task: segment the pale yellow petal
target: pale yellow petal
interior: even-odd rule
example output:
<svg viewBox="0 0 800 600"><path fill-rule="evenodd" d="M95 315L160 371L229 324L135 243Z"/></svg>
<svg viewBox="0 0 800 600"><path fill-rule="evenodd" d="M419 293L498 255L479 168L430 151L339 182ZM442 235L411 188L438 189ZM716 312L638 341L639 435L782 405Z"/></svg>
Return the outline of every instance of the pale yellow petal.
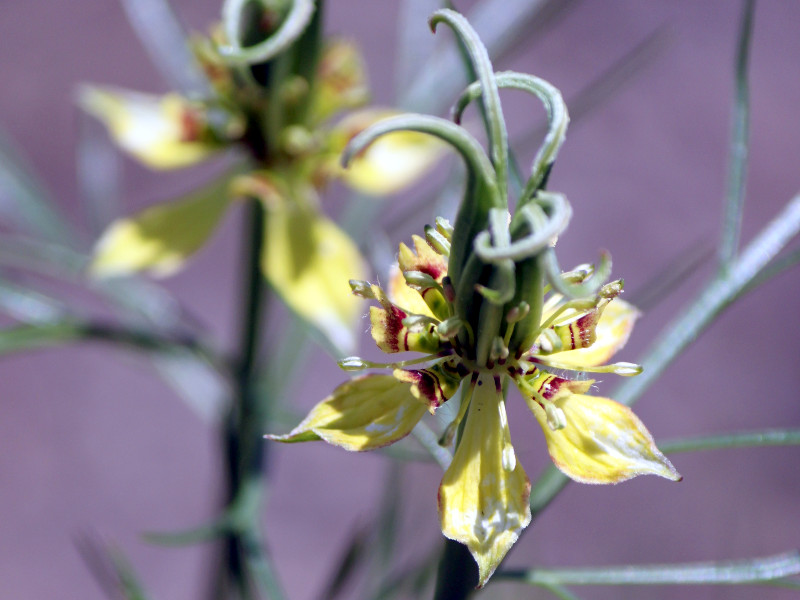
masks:
<svg viewBox="0 0 800 600"><path fill-rule="evenodd" d="M561 352L554 355L554 360L561 364L578 368L582 366L594 366L604 364L620 349L625 345L632 331L634 324L640 313L634 306L619 298L615 299L605 306L595 329L596 340L590 347Z"/></svg>
<svg viewBox="0 0 800 600"><path fill-rule="evenodd" d="M267 279L288 306L300 316L315 326L343 353L351 353L356 345L354 327L364 308L362 302L352 294L348 280L366 278L366 265L353 241L334 223L312 209L291 200L274 194L266 202L265 250L262 259L262 268ZM309 186L303 193L315 194Z"/></svg>
<svg viewBox="0 0 800 600"><path fill-rule="evenodd" d="M347 184L358 191L372 195L385 195L397 192L422 178L436 163L443 154L445 146L441 141L431 136L416 132L402 131L390 133L379 138L359 155L354 158L347 169L340 169L340 175ZM332 133L335 149L338 145L342 150L345 143L365 128L380 120L398 114L391 111L373 109L361 111L353 114L338 124Z"/></svg>
<svg viewBox="0 0 800 600"><path fill-rule="evenodd" d="M320 122L345 109L353 108L365 104L370 97L366 79L366 71L362 57L355 44L342 40L332 40L325 45L317 67L317 81L311 111L315 122Z"/></svg>
<svg viewBox="0 0 800 600"><path fill-rule="evenodd" d="M505 412L501 408L501 397L490 377L482 377L473 395L465 428L452 463L446 472L439 488L439 511L443 535L466 545L479 566L479 586L484 585L531 519L529 503L530 483L522 467L515 459L505 430Z"/></svg>
<svg viewBox="0 0 800 600"><path fill-rule="evenodd" d="M435 317L419 292L407 285L405 278L397 265L394 265L391 269L388 290L389 297L394 304L403 309L406 313Z"/></svg>
<svg viewBox="0 0 800 600"><path fill-rule="evenodd" d="M176 95L156 96L125 90L84 85L78 92L78 103L87 112L103 122L118 145L124 150L151 168L160 169L170 169L183 167L200 162L220 146L202 138L204 125L198 113L189 102Z"/></svg>
<svg viewBox="0 0 800 600"><path fill-rule="evenodd" d="M410 391L411 386L388 375L368 375L347 382L336 389L333 394L315 406L304 420L288 434L282 436L268 435L268 439L285 442L310 441L320 439L352 451L362 451L383 447L399 440L409 433L427 410L427 404L417 399Z"/></svg>
<svg viewBox="0 0 800 600"><path fill-rule="evenodd" d="M149 208L135 216L114 221L102 235L96 244L90 274L100 277L124 275L144 271L155 276L168 276L180 269L186 261L204 245L214 232L230 202L227 186L231 178L225 176L217 182L183 198Z"/></svg>
<svg viewBox="0 0 800 600"><path fill-rule="evenodd" d="M566 427L554 431L548 425L545 410L535 402L526 398L545 435L551 458L557 467L569 477L579 482L604 484L620 482L643 474L652 474L676 481L682 478L669 461L657 448L650 433L634 413L627 407L606 398L580 394L569 394L554 399L555 405L563 411L566 421Z"/></svg>

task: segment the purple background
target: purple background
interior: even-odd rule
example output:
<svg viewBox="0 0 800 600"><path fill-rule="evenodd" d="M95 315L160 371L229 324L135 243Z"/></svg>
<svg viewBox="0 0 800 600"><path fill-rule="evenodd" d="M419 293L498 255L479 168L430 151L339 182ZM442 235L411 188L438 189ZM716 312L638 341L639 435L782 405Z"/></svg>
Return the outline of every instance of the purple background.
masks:
<svg viewBox="0 0 800 600"><path fill-rule="evenodd" d="M5 598L103 598L75 549L75 539L93 533L124 549L157 598L198 599L204 587L209 548L165 549L142 543L139 532L190 527L213 517L219 476L215 434L155 374L141 355L86 344L4 357L0 364L0 594ZM635 294L653 273L693 243L714 244L719 235L732 90L733 57L741 4L730 1L678 2L580 2L546 32L538 31L497 67L529 71L552 81L569 98L654 30L666 24L667 42L654 60L609 100L572 127L549 186L568 195L576 215L558 246L564 266L595 259L600 247L612 252L617 274ZM506 565L580 566L637 562L674 562L772 555L798 546L798 450L785 448L677 454L673 461L686 479L678 485L647 477L614 487L572 486L529 530L509 555ZM0 97L0 121L56 195L61 209L81 228L73 163L78 120L71 99L76 84L89 80L153 92L167 91L115 2L96 0L48 3L5 0L0 21L0 69L5 91ZM657 439L767 427L800 427L797 312L800 287L795 270L781 275L734 306L653 387L636 409ZM354 527L374 515L387 464L379 455L353 455L321 444L274 448L266 534L282 579L292 599L314 599ZM757 7L751 70L752 91L751 156L743 238L746 242L799 190L800 4L776 0ZM238 213L188 269L165 283L227 348L234 342ZM396 2L330 1L327 30L356 38L365 48L376 101L391 102ZM403 524L404 560L422 557L439 537L435 499L440 471L433 465L416 465L406 470ZM177 175L152 174L126 160L123 204L126 212L190 189L203 170ZM585 598L790 598L794 593L764 588L668 588L576 590ZM642 319L621 359L633 360L698 289L702 277L693 276ZM534 420L515 402L511 427L519 458L532 478L548 463L544 444ZM318 353L309 376L290 393L300 410L310 406L344 378L329 358ZM216 0L175 2L190 27L203 31L220 11ZM510 96L512 132L542 117L528 100ZM499 584L485 594L493 598L545 597L544 591ZM432 219L425 211L397 241Z"/></svg>

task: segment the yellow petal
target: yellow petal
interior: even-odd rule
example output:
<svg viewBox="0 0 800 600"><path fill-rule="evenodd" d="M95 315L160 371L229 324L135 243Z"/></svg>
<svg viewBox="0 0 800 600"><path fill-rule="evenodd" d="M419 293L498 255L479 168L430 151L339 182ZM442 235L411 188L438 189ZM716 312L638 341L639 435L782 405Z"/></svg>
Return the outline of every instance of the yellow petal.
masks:
<svg viewBox="0 0 800 600"><path fill-rule="evenodd" d="M415 182L431 169L442 155L445 147L443 143L434 137L416 132L401 131L390 133L379 138L362 153L355 157L347 169L340 169L340 175L347 184L358 191L372 195L385 195L397 192ZM367 127L380 120L398 114L391 111L373 109L356 112L338 124L331 135L333 150L337 155L351 138Z"/></svg>
<svg viewBox="0 0 800 600"><path fill-rule="evenodd" d="M566 427L553 431L548 425L545 411L540 405L525 397L544 431L551 458L557 467L569 477L579 482L604 484L620 482L643 474L653 474L676 481L682 478L669 461L657 448L650 433L634 413L627 407L606 398L579 394L567 394L554 399L555 405L562 410L566 419Z"/></svg>
<svg viewBox="0 0 800 600"><path fill-rule="evenodd" d="M225 176L216 182L181 199L152 207L135 216L114 221L102 235L95 246L94 257L89 271L92 275L101 277L121 275L144 271L159 277L168 276L180 269L186 260L201 248L214 232L230 202L230 197L226 189L231 177Z"/></svg>
<svg viewBox="0 0 800 600"><path fill-rule="evenodd" d="M288 434L282 436L270 435L265 437L276 441L289 442L310 441L320 439L352 451L362 451L383 447L399 440L409 433L427 410L427 404L420 401L411 393L409 384L401 382L390 375L366 375L347 382L336 389L333 394L315 406L304 420Z"/></svg>
<svg viewBox="0 0 800 600"><path fill-rule="evenodd" d="M445 536L466 545L479 566L479 586L484 585L532 518L529 506L530 483L522 467L513 457L513 450L504 432L507 428L501 396L496 390L491 377L481 377L473 395L466 424L453 461L444 476L439 489L439 509L442 531Z"/></svg>
<svg viewBox="0 0 800 600"><path fill-rule="evenodd" d="M408 313L422 315L433 317L434 315L418 291L408 286L402 272L399 267L396 265L391 268L388 290L390 301Z"/></svg>
<svg viewBox="0 0 800 600"><path fill-rule="evenodd" d="M589 347L557 353L554 358L558 363L579 368L583 366L594 366L604 364L620 349L625 345L633 328L634 324L640 313L634 306L619 298L615 299L605 306L598 322L595 327L596 340Z"/></svg>
<svg viewBox="0 0 800 600"><path fill-rule="evenodd" d="M180 168L199 162L217 149L218 145L205 138L206 125L199 111L186 100L176 95L154 96L126 90L88 86L83 86L78 92L78 103L87 112L103 122L119 146L151 168L160 169Z"/></svg>
<svg viewBox="0 0 800 600"><path fill-rule="evenodd" d="M309 185L300 190L289 190L266 178L259 182L270 189L267 197L262 197L266 208L265 249L262 259L262 269L269 282L291 309L316 327L343 353L351 353L356 344L353 328L363 309L360 300L353 296L348 281L353 278L362 279L366 277L365 263L353 241L335 224L311 208L313 202L300 203L289 199L289 193L315 195L314 190Z"/></svg>
<svg viewBox="0 0 800 600"><path fill-rule="evenodd" d="M372 290L375 298L381 303L382 307L371 306L369 313L372 337L380 349L387 353L394 353L408 351L424 352L430 354L439 352L441 341L435 329L435 324L430 322L412 330L406 326L405 319L413 315L391 302L385 293L379 286L373 285Z"/></svg>

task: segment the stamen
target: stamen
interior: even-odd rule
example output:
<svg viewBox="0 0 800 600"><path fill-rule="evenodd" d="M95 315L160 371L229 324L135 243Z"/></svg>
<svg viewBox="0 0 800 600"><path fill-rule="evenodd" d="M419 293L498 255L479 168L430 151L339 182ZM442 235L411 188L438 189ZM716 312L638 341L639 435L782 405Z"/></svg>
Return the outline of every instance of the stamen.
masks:
<svg viewBox="0 0 800 600"><path fill-rule="evenodd" d="M634 376L642 373L642 366L634 363L622 362L605 365L595 366L575 366L557 362L540 356L530 356L529 358L532 362L540 364L550 368L579 372L606 373L613 373L622 376Z"/></svg>
<svg viewBox="0 0 800 600"><path fill-rule="evenodd" d="M356 280L354 279L349 281L350 286L353 294L360 297L368 299L375 299L376 297L369 282L361 280Z"/></svg>
<svg viewBox="0 0 800 600"><path fill-rule="evenodd" d="M522 387L526 392L531 394L532 398L545 410L548 426L553 432L564 428L567 424L567 420L564 411L560 408L551 400L546 399L527 382L522 378L516 378L517 385Z"/></svg>
<svg viewBox="0 0 800 600"><path fill-rule="evenodd" d="M433 355L426 355L418 358L389 363L379 363L366 360L356 356L347 357L338 361L339 367L346 371L354 371L363 370L369 368L397 368L429 362L433 365L453 354L451 350Z"/></svg>
<svg viewBox="0 0 800 600"><path fill-rule="evenodd" d="M476 386L477 374L473 372L468 391L462 398L458 413L452 422L447 425L438 442L440 446L447 447L451 445L458 428L466 413L474 392Z"/></svg>

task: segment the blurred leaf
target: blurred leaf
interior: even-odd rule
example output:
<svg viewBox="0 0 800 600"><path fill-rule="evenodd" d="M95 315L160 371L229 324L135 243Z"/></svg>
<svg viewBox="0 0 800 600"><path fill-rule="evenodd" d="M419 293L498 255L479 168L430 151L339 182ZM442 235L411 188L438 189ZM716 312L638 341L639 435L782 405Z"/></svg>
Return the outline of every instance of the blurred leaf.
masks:
<svg viewBox="0 0 800 600"><path fill-rule="evenodd" d="M84 209L84 213L89 222L92 238L98 237L103 228L120 214L119 198L121 197L120 182L121 169L119 155L106 132L94 118L90 118L84 111L78 111L79 128L77 146L77 180Z"/></svg>
<svg viewBox="0 0 800 600"><path fill-rule="evenodd" d="M189 96L206 95L210 92L210 87L198 67L188 46L185 32L168 0L120 0L130 22L154 65L160 72L169 86Z"/></svg>
<svg viewBox="0 0 800 600"><path fill-rule="evenodd" d="M346 584L350 581L359 567L368 556L369 548L367 543L370 536L367 527L358 527L353 532L344 548L338 552L339 560L332 572L328 582L323 586L322 591L318 596L319 600L333 600L344 593Z"/></svg>
<svg viewBox="0 0 800 600"><path fill-rule="evenodd" d="M66 312L65 307L55 299L28 288L14 284L0 277L0 309L16 320L29 323L49 323L65 317Z"/></svg>
<svg viewBox="0 0 800 600"><path fill-rule="evenodd" d="M155 367L159 372L161 376L203 421L209 423L216 422L224 413L223 409L229 401L231 396L229 386L218 371L207 362L198 360L197 355L187 350L178 350L151 356Z"/></svg>
<svg viewBox="0 0 800 600"><path fill-rule="evenodd" d="M98 584L109 597L114 599L137 600L146 600L150 598L146 593L138 577L129 562L120 551L104 545L99 541L88 535L76 541L76 546L85 563L94 576Z"/></svg>
<svg viewBox="0 0 800 600"><path fill-rule="evenodd" d="M602 567L566 569L553 569L541 567L527 571L501 571L495 574L495 578L520 580L536 585L656 585L723 584L727 585L760 583L800 574L800 554L796 550L768 557L741 560L653 565L630 565L615 567Z"/></svg>
<svg viewBox="0 0 800 600"><path fill-rule="evenodd" d="M4 131L0 130L0 215L21 230L38 236L51 242L66 245L72 245L77 237L73 228L56 209L54 200L11 144Z"/></svg>
<svg viewBox="0 0 800 600"><path fill-rule="evenodd" d="M723 219L722 234L719 247L720 268L727 268L736 255L738 249L741 227L747 171L749 115L749 98L748 69L755 5L754 0L748 0L744 3L743 14L739 33L735 71L735 93L728 164L728 176Z"/></svg>

